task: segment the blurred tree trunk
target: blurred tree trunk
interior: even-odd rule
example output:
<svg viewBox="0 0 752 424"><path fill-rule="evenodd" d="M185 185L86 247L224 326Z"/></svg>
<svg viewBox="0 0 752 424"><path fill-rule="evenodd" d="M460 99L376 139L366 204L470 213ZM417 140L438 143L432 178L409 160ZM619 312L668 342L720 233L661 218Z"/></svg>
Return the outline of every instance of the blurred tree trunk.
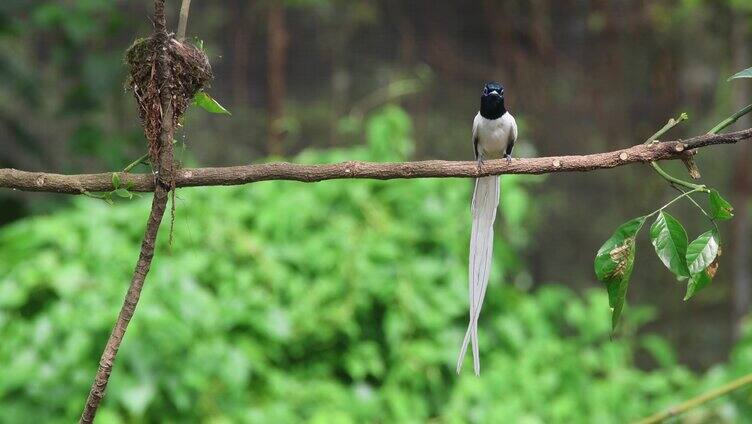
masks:
<svg viewBox="0 0 752 424"><path fill-rule="evenodd" d="M551 28L550 23L550 9L551 5L549 1L536 0L531 2L531 24L530 33L531 41L534 46L538 57L544 59L549 58L553 58L556 52L554 48L550 32Z"/></svg>
<svg viewBox="0 0 752 424"><path fill-rule="evenodd" d="M485 0L482 4L484 20L484 24L494 40L490 47L495 66L506 71L503 80L508 77L514 80L518 80L519 70L524 67L524 53L518 48L520 44L515 39L515 26L511 23L513 14L509 9L514 9L514 5L489 0ZM499 17L502 17L511 24L505 25L499 25Z"/></svg>
<svg viewBox="0 0 752 424"><path fill-rule="evenodd" d="M284 103L287 89L286 72L287 53L289 41L284 3L280 1L272 1L269 6L267 31L268 39L267 62L267 98L268 120L268 131L267 150L270 155L282 155L284 151Z"/></svg>
<svg viewBox="0 0 752 424"><path fill-rule="evenodd" d="M233 46L234 58L232 61L232 75L234 102L235 106L249 107L248 91L249 81L249 69L251 42L251 26L249 20L247 11L254 7L254 2L245 0L236 0L233 10L234 19L234 25Z"/></svg>
<svg viewBox="0 0 752 424"><path fill-rule="evenodd" d="M749 144L742 144L738 153L733 175L733 195L736 218L732 221L733 229L731 233L733 251L732 255L733 301L733 316L734 334L737 339L741 334L741 326L743 319L750 311L750 302L752 298L752 276L749 265L752 243L750 229L749 211L748 207L752 184L750 172L752 150ZM749 42L749 15L735 10L732 32L733 64L733 72L750 66ZM738 83L734 86L733 99L736 108L740 108L752 101L748 84ZM739 126L745 128L750 127L750 119L746 116L739 120Z"/></svg>
<svg viewBox="0 0 752 424"><path fill-rule="evenodd" d="M332 109L330 121L329 145L334 146L338 144L339 135L338 130L338 123L340 118L346 113L352 81L352 76L347 67L348 44L352 28L351 22L340 22L339 25L332 25L331 32L328 37L332 48L330 49L331 73L330 83L331 95L331 105Z"/></svg>

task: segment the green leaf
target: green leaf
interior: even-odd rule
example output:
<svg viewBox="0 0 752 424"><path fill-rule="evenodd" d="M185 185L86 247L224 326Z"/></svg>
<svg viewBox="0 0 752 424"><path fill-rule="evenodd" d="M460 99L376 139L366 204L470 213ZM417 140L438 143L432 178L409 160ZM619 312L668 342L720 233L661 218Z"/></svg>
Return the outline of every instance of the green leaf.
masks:
<svg viewBox="0 0 752 424"><path fill-rule="evenodd" d="M690 243L687 248L686 261L690 274L694 276L702 271L710 265L715 259L717 255L719 246L718 242L719 238L715 230L711 230L704 233Z"/></svg>
<svg viewBox="0 0 752 424"><path fill-rule="evenodd" d="M607 241L602 245L597 254L594 262L597 279L606 284L609 298L609 304L612 309L612 329L615 329L623 309L630 277L633 269L636 248L635 243L636 236L642 227L647 217L643 216L631 220L621 225Z"/></svg>
<svg viewBox="0 0 752 424"><path fill-rule="evenodd" d="M618 227L614 233L601 247L596 255L595 264L595 270L597 278L602 282L614 274L619 264L614 259L611 254L613 250L623 245L627 239L634 239L642 227L647 217L641 216L625 223Z"/></svg>
<svg viewBox="0 0 752 424"><path fill-rule="evenodd" d="M658 215L650 230L650 235L652 243L658 256L665 266L670 270L681 280L688 278L690 275L687 265L686 260L688 241L687 233L681 224L674 218L662 210Z"/></svg>
<svg viewBox="0 0 752 424"><path fill-rule="evenodd" d="M199 50L204 51L204 43L203 39L197 38L199 37L194 37L194 44Z"/></svg>
<svg viewBox="0 0 752 424"><path fill-rule="evenodd" d="M734 79L743 78L752 78L752 67L751 67L737 73L730 77L729 77L727 81L730 81Z"/></svg>
<svg viewBox="0 0 752 424"><path fill-rule="evenodd" d="M697 274L696 274L691 277L687 287L687 291L684 298L685 301L690 299L693 295L701 290L707 286L712 282L712 277L707 270L703 270Z"/></svg>
<svg viewBox="0 0 752 424"><path fill-rule="evenodd" d="M119 176L117 173L113 173L112 176L112 183L114 188L117 189L120 187L121 181Z"/></svg>
<svg viewBox="0 0 752 424"><path fill-rule="evenodd" d="M718 244L715 257L711 263L707 265L707 267L692 275L688 284L686 294L684 298L685 301L691 298L693 295L709 285L716 274L719 264L719 259L722 253L720 244ZM719 237L716 232L713 237L718 241Z"/></svg>
<svg viewBox="0 0 752 424"><path fill-rule="evenodd" d="M210 113L223 114L231 115L231 113L214 99L210 95L203 91L199 91L194 98L194 103Z"/></svg>
<svg viewBox="0 0 752 424"><path fill-rule="evenodd" d="M123 188L120 188L114 191L114 193L120 197L125 198L132 199L133 195L127 190Z"/></svg>
<svg viewBox="0 0 752 424"><path fill-rule="evenodd" d="M711 190L709 197L711 211L713 218L721 220L730 220L733 216L733 206L727 201L723 198L717 190Z"/></svg>

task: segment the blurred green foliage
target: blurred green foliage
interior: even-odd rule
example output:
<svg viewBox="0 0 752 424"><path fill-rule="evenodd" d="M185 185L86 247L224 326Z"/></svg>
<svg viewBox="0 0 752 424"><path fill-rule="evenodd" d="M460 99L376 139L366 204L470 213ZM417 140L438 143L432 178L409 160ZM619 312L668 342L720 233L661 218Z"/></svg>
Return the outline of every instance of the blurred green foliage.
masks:
<svg viewBox="0 0 752 424"><path fill-rule="evenodd" d="M0 78L4 82L0 90L0 122L11 131L10 147L0 153L0 165L13 166L28 155L44 166L68 169L79 169L78 161L97 160L113 170L129 158L130 149L142 149L143 138L129 98L123 95L124 68L123 63L123 49L113 49L109 40L116 39L134 30L122 8L115 2L92 0L69 2L35 2L11 0L0 5ZM60 152L52 152L49 146L53 144L66 147Z"/></svg>
<svg viewBox="0 0 752 424"><path fill-rule="evenodd" d="M678 364L670 347L657 336L635 336L636 329L652 317L650 311L634 307L623 323L624 335L610 341L606 294L595 289L580 297L565 288L549 286L529 294L505 280L526 271L510 239L522 244L527 237L504 235L530 231L532 212L525 185L531 179L504 177L501 236L496 239L493 275L481 324L481 343L485 366L481 377L453 374L455 358L467 320L466 260L471 181L460 179L421 179L398 181L334 181L323 183L265 182L242 187L180 190L175 240L170 250L164 230L159 240L158 253L134 319L123 344L98 422L303 422L326 423L383 422L489 422L499 418L526 423L583 422L613 423L634 419L688 396L702 380ZM69 209L21 221L0 230L0 422L70 422L78 416L98 360L130 278L148 209L147 198L112 206L82 197ZM295 161L313 163L358 159L402 160L412 148L411 123L402 109L387 105L367 122L368 146L345 150L305 151ZM648 372L635 367L636 356L644 356L655 367ZM750 347L737 353L739 363L752 363ZM728 372L717 369L706 381L723 382Z"/></svg>

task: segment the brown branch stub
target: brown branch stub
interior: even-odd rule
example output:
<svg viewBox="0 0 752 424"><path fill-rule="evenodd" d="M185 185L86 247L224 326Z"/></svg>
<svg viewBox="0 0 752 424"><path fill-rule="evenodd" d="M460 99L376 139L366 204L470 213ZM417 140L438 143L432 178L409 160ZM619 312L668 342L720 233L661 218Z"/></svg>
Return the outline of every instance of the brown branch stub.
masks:
<svg viewBox="0 0 752 424"><path fill-rule="evenodd" d="M477 162L465 161L444 161L438 160L398 163L348 162L336 164L308 165L285 163L274 163L215 168L188 168L175 171L175 187L237 185L270 180L287 180L305 182L314 182L336 179L382 179L472 177L507 174L542 174L562 172L581 172L618 167L630 164L682 158L685 152L676 152L677 143L684 145L684 151L719 144L729 144L752 139L752 129L717 135L704 135L680 141L671 141L646 145L641 144L625 149L597 154L517 159L508 164L503 160L485 161L479 173ZM23 171L12 169L0 169L0 188L72 194L79 194L112 190L111 173L75 175L65 175ZM147 174L120 174L122 184L132 184L132 190L139 192L154 192L154 177Z"/></svg>

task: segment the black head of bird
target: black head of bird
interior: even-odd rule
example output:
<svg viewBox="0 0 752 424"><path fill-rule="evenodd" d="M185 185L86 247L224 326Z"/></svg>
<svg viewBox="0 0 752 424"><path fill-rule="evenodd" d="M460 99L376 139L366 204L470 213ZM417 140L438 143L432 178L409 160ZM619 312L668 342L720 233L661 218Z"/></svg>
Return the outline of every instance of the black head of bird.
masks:
<svg viewBox="0 0 752 424"><path fill-rule="evenodd" d="M487 119L499 119L506 111L504 99L504 88L499 82L488 82L485 86L481 95L481 100L480 115Z"/></svg>

